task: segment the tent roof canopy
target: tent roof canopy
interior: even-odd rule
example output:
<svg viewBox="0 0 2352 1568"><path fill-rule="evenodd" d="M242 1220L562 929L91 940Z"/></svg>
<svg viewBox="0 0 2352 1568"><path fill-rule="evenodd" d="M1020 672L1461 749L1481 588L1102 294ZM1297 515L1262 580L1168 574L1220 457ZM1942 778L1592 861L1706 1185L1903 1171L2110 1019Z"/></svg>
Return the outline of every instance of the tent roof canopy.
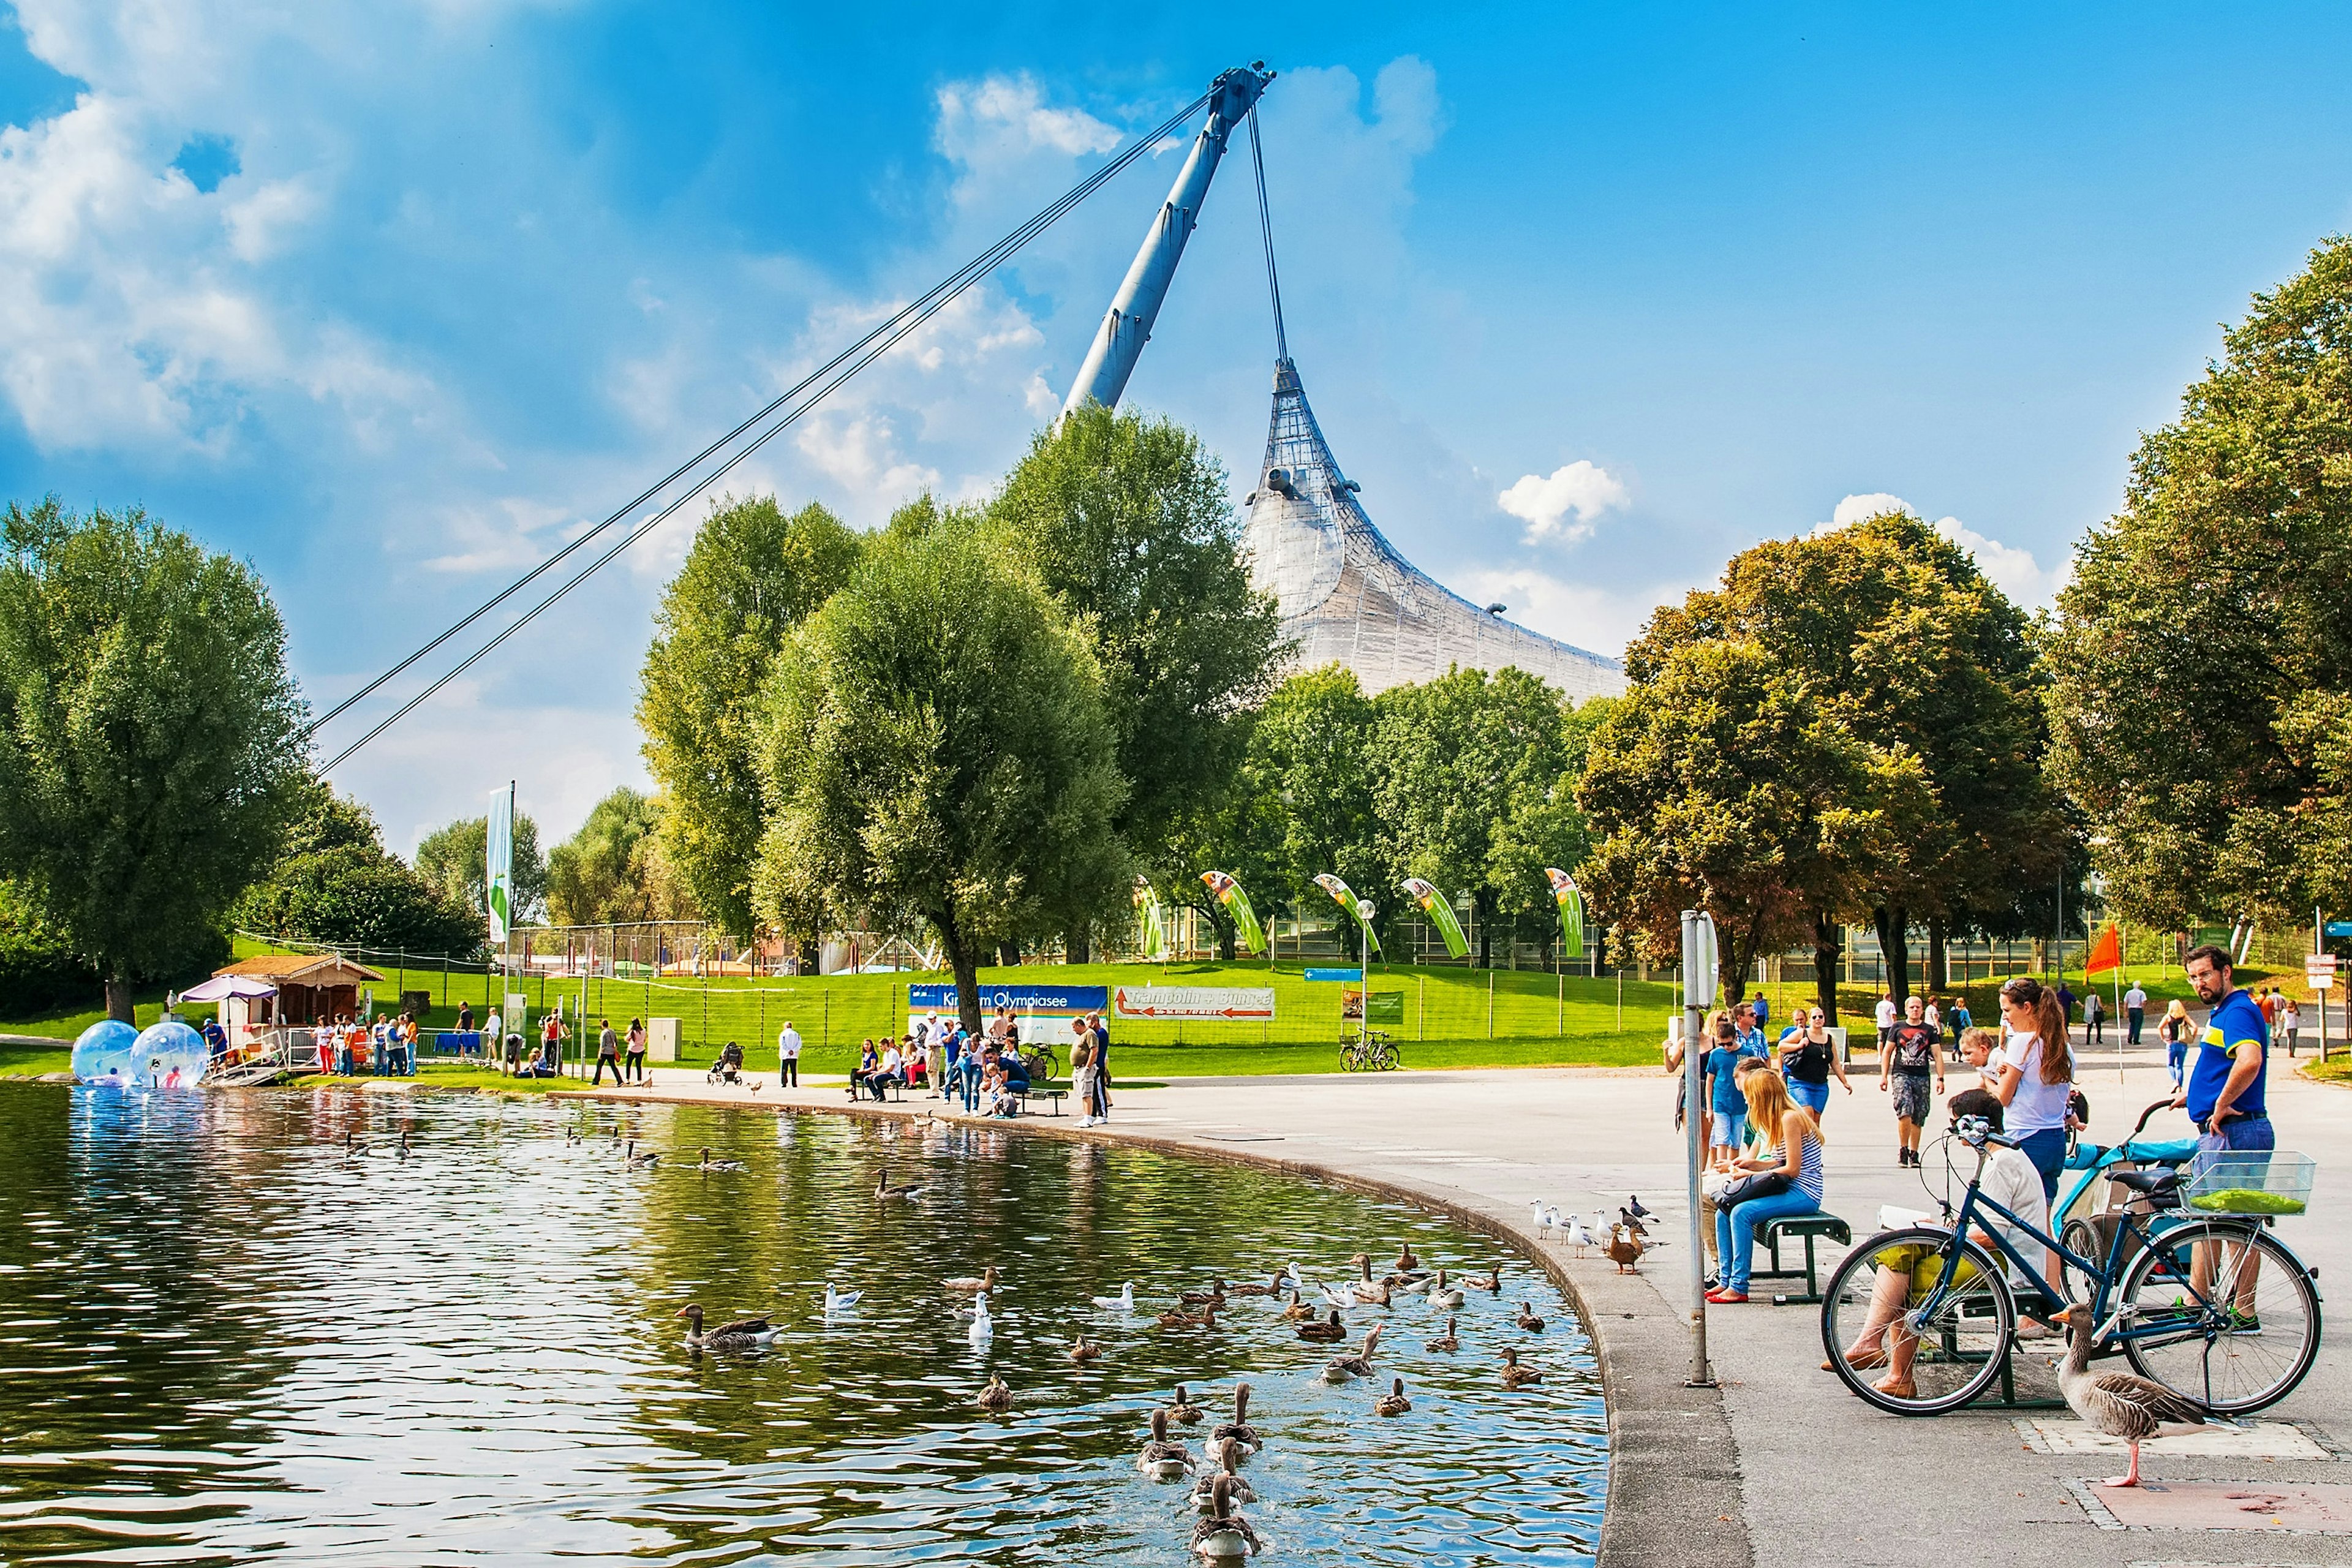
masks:
<svg viewBox="0 0 2352 1568"><path fill-rule="evenodd" d="M223 973L180 993L181 1000L199 1002L226 1000L232 998L257 998L278 994L278 986L258 977Z"/></svg>

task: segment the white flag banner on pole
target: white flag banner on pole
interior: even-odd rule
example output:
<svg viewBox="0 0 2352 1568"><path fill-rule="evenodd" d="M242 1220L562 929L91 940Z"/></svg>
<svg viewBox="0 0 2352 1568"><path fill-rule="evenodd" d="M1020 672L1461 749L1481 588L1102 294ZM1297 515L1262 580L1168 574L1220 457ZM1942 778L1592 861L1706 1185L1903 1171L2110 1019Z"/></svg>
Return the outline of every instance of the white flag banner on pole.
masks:
<svg viewBox="0 0 2352 1568"><path fill-rule="evenodd" d="M488 824L486 866L486 895L491 942L502 943L509 938L511 918L513 822L515 793L513 782L491 793Z"/></svg>

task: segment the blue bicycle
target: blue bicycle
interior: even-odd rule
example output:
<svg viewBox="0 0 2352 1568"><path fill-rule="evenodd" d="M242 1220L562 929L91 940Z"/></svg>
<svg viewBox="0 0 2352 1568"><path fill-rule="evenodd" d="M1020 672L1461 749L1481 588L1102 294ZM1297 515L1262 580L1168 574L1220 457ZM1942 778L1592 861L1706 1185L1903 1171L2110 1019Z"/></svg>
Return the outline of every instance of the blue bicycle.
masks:
<svg viewBox="0 0 2352 1568"><path fill-rule="evenodd" d="M1897 1415L1932 1415L1967 1406L2000 1377L2016 1342L2020 1296L2041 1321L2068 1305L2048 1279L2044 1247L2059 1258L2063 1289L2089 1307L2098 1323L2094 1356L2125 1355L2136 1371L2224 1415L2259 1411L2285 1397L2311 1369L2321 1337L2320 1300L2313 1270L2271 1232L2275 1212L2302 1212L2302 1199L2265 1192L2265 1184L2308 1186L2310 1163L2300 1155L2276 1153L2183 1175L2193 1147L2134 1143L2164 1100L2149 1108L2122 1146L2091 1150L2085 1173L2058 1212L2082 1211L2094 1182L2108 1183L2106 1207L2069 1219L2063 1242L2024 1220L1979 1191L1990 1148L2017 1146L1979 1118L1963 1118L1943 1142L1950 1172L1955 1141L1978 1155L1956 1215L1948 1199L1940 1205L1950 1228L1924 1225L1890 1230L1860 1242L1841 1263L1823 1291L1822 1334L1832 1369L1864 1401ZM2263 1212L2234 1212L2242 1202Z"/></svg>

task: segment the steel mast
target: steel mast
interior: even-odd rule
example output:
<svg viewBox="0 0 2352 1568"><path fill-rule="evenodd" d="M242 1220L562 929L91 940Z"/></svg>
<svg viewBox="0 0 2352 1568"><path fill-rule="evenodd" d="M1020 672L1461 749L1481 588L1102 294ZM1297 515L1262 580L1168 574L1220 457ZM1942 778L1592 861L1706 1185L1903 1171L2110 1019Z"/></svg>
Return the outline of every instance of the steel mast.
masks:
<svg viewBox="0 0 2352 1568"><path fill-rule="evenodd" d="M1108 310L1066 399L1065 414L1090 401L1116 407L1152 328L1232 132L1248 115L1274 74L1256 62L1223 72L1211 86L1209 114L1165 203L1155 217Z"/></svg>

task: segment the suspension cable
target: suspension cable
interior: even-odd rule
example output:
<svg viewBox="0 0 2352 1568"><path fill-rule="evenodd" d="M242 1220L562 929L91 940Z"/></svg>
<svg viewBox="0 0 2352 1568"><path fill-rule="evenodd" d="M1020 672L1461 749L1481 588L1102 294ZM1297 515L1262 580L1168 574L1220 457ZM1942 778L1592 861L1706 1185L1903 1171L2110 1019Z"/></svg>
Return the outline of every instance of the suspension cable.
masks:
<svg viewBox="0 0 2352 1568"><path fill-rule="evenodd" d="M1286 361L1288 357L1270 221L1270 216L1258 124L1257 104L1254 101L1247 114L1265 256L1277 348L1277 359Z"/></svg>
<svg viewBox="0 0 2352 1568"><path fill-rule="evenodd" d="M472 656L325 765L325 773L373 740L615 555L653 525L667 519L876 357L1003 262L1186 121L1210 100L1206 92L1132 142L1112 161L835 355L709 446L316 720L302 733L306 738L359 704L453 637L509 600L856 356L865 353L848 372L831 380L802 407L696 484L646 524L641 525ZM865 352L887 337L876 353Z"/></svg>

